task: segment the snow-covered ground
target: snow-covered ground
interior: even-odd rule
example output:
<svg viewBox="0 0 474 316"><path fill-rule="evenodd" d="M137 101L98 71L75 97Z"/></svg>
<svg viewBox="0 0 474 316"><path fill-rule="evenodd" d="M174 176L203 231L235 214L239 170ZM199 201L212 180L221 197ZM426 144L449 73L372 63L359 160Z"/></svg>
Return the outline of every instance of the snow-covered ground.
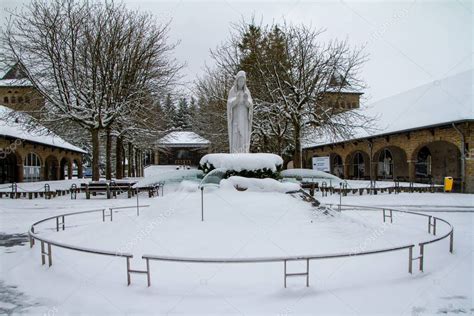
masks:
<svg viewBox="0 0 474 316"><path fill-rule="evenodd" d="M473 195L430 193L416 194L402 193L342 197L343 204L372 205L387 205L404 209L447 211L432 213L451 222L455 230L454 254L448 254L448 240L426 246L425 272L419 273L415 267L413 276L407 273L407 251L402 252L310 262L310 288L304 287L304 278L288 278L288 288L283 288L283 263L237 264L196 264L151 262L151 287L147 289L145 276L132 274L132 285L127 288L125 259L91 255L53 247L53 267L41 266L39 244L30 249L23 235L34 221L57 214L105 207L134 205L136 201L124 198L85 200L82 196L72 202L67 195L50 200L0 200L0 265L0 313L17 312L59 315L68 313L103 314L254 314L293 315L301 314L362 315L420 315L473 313ZM143 194L139 202L152 205L137 216L133 210L115 213L113 222L103 222L100 214L66 218L66 231L57 233L49 223L38 227L40 234L76 245L113 250L133 252L132 269L144 269L141 255L147 253L189 257L228 257L235 258L332 253L364 248L373 249L423 241L432 238L426 232L426 220L409 216L397 216L393 225L383 226L381 213L346 211L329 216L319 214L307 203L282 193L262 192L239 192L226 189L207 189L205 197L205 222L200 221L200 192L190 190L190 185L165 189L165 196L149 199ZM287 266L290 272L302 272L306 267L294 261ZM324 203L339 203L339 195L318 197ZM441 225L439 234L446 230Z"/></svg>

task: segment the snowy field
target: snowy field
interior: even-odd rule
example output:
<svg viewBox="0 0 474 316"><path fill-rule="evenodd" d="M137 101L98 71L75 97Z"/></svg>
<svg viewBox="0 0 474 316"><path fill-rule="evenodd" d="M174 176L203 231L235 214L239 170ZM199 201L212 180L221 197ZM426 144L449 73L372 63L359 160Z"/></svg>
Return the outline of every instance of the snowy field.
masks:
<svg viewBox="0 0 474 316"><path fill-rule="evenodd" d="M71 314L244 314L295 315L299 314L362 315L398 315L473 314L473 195L430 193L417 194L403 193L343 197L343 204L366 205L381 205L420 211L427 210L453 224L455 231L454 255L448 253L448 239L426 247L425 273L418 272L415 264L413 276L407 273L407 251L310 262L310 288L305 287L305 278L288 278L288 288L283 288L283 263L235 264L204 264L151 262L151 287L147 289L145 275L132 275L132 285L127 288L125 259L92 255L53 247L53 267L41 266L39 244L30 250L24 234L34 221L58 214L105 207L134 205L135 200L123 198L108 200L99 197L87 201L82 195L72 202L67 195L49 200L0 200L1 262L0 289L0 313L30 313L54 315ZM205 222L200 221L200 194L189 185L178 187L168 187L164 197L148 198L142 194L140 203L152 205L137 216L133 210L114 213L114 222L102 222L100 214L66 218L66 231L55 232L51 223L38 226L41 235L72 244L103 249L133 252L132 269L144 269L144 261L140 257L145 253L201 258L218 257L235 258L333 253L363 249L369 250L423 241L432 238L426 231L426 221L417 217L394 216L395 223L384 229L381 212L346 211L327 216L314 211L309 204L286 194L229 191L224 189L209 190L205 196ZM289 272L302 272L305 268L302 263L288 263ZM319 199L328 204L339 203L339 195ZM445 231L445 226L439 226L439 235Z"/></svg>

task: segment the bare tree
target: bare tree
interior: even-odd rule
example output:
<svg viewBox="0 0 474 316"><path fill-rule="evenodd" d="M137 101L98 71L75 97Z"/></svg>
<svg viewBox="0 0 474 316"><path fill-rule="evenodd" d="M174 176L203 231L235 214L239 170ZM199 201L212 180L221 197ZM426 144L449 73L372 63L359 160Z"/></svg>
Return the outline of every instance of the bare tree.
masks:
<svg viewBox="0 0 474 316"><path fill-rule="evenodd" d="M228 151L229 146L228 141L228 133L226 109L227 97L228 92L233 83L234 78L227 73L223 72L218 69L214 69L207 68L204 76L196 81L195 92L197 99L198 106L197 111L193 119L192 126L194 130L211 142L213 151L220 152Z"/></svg>
<svg viewBox="0 0 474 316"><path fill-rule="evenodd" d="M247 70L249 84L255 103L255 112L258 119L254 120L254 138L265 144L268 139L277 140L278 145L274 145L272 151L281 153L292 149L294 167L301 167L302 163L301 153L303 136L316 129L330 136L337 135L348 136L358 127L366 128L370 125L371 119L365 116L358 110L344 111L339 108L337 100L329 100L328 94L345 92L349 88L352 92L362 90L364 83L360 78L360 71L367 58L362 48L352 48L347 41L332 40L326 43L320 40L323 31L302 25L287 25L257 26L243 22L236 26L228 41L212 52L212 56L223 73L230 74L238 69Z"/></svg>
<svg viewBox="0 0 474 316"><path fill-rule="evenodd" d="M25 67L27 77L45 100L42 121L73 122L90 132L92 146L93 180L99 179L99 132L104 129L107 134L111 133L112 126L119 117L124 118L142 110L143 99L147 97L150 91L155 91L174 83L181 66L169 56L175 45L167 43L168 24L158 25L151 15L128 10L122 5L118 5L111 2L79 2L72 0L55 0L48 2L34 0L19 13L14 12L2 35L4 48L12 62L21 62ZM107 146L107 164L110 165L111 146Z"/></svg>

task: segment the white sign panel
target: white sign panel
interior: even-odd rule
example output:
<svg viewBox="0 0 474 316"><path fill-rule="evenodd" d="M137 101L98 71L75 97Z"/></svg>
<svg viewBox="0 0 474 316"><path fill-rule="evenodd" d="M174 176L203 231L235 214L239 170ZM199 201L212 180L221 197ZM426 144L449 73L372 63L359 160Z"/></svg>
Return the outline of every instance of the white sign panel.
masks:
<svg viewBox="0 0 474 316"><path fill-rule="evenodd" d="M316 170L326 172L330 172L330 158L329 156L325 156L323 157L313 157L312 160L313 169Z"/></svg>

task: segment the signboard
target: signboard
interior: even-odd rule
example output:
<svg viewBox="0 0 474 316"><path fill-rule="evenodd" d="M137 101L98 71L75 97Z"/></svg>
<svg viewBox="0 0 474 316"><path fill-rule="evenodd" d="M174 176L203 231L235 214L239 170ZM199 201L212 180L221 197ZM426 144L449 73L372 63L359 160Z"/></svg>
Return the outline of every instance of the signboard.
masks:
<svg viewBox="0 0 474 316"><path fill-rule="evenodd" d="M329 156L326 156L322 157L313 157L312 160L312 165L314 170L316 170L326 172L330 172L330 158Z"/></svg>

